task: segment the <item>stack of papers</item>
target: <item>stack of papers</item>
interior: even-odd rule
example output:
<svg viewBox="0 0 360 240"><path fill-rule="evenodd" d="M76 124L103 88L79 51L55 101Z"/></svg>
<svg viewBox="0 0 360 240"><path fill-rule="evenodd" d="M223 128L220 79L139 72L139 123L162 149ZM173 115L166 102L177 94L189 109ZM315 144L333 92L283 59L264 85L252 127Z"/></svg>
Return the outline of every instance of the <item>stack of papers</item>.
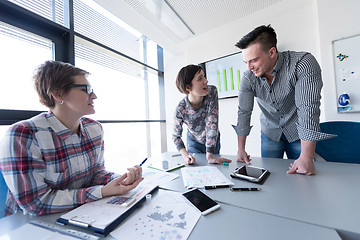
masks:
<svg viewBox="0 0 360 240"><path fill-rule="evenodd" d="M184 185L187 188L204 188L204 186L210 186L227 185L231 186L235 184L227 178L225 176L218 168L210 166L202 166L200 167L189 167L183 168L181 169Z"/></svg>

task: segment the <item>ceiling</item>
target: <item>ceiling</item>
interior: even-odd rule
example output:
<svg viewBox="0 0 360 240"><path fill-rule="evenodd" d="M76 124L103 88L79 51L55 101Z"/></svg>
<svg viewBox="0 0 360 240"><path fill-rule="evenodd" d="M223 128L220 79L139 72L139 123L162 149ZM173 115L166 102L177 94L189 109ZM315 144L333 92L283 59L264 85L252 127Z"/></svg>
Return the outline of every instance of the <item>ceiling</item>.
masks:
<svg viewBox="0 0 360 240"><path fill-rule="evenodd" d="M146 6L148 1L157 3L158 8L162 6L159 2L166 2L186 24L190 28L194 35L198 35L206 32L255 12L260 11L284 0L123 0L165 34L172 38L176 38L180 40L185 40L192 37L192 33L184 38L174 33L167 23L160 20L158 14L157 16Z"/></svg>
<svg viewBox="0 0 360 240"><path fill-rule="evenodd" d="M273 11L282 3L292 1L296 3L304 1L288 0L94 0L99 4L106 9L136 30L169 51L176 54L180 52L183 46L196 40L198 36L229 23L245 17L251 15L256 17L256 13L263 14L268 10ZM178 28L186 28L184 22L191 31L187 35L179 34ZM163 9L171 9L172 17L163 18L168 14L163 14Z"/></svg>

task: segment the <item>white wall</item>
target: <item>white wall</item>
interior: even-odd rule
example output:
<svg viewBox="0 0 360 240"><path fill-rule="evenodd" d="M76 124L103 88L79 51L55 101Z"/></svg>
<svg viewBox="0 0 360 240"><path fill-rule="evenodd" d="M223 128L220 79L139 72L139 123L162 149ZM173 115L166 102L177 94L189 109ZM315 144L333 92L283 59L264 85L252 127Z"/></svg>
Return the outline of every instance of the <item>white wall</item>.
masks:
<svg viewBox="0 0 360 240"><path fill-rule="evenodd" d="M181 67L191 63L197 64L239 51L234 45L242 36L258 26L264 24L271 24L276 30L278 37L278 46L279 50L309 51L316 57L321 66L324 85L322 94L321 121L342 120L360 121L360 113L337 113L336 108L337 101L333 63L332 41L345 37L360 34L360 16L358 12L360 5L360 0L284 0L276 5L203 34L182 43L174 42L153 26L142 16L122 1L102 0L96 0L106 8L157 43L164 47L166 115L168 151L176 151L171 139L174 109L179 100L185 96L177 91L175 84L176 76ZM230 124L236 124L237 110L237 98L219 101L220 113L220 130L222 134L222 142L221 154L236 154L236 136ZM248 138L247 149L248 153L253 156L260 156L259 117L260 112L256 104L252 118L253 130Z"/></svg>
<svg viewBox="0 0 360 240"><path fill-rule="evenodd" d="M246 17L201 35L179 45L185 49L186 54L174 56L170 53L166 52L165 57L165 78L166 100L167 125L168 133L168 151L175 151L174 145L171 141L171 135L173 120L172 120L175 107L179 100L185 96L177 92L175 85L175 81L176 75L181 67L191 63L199 63L203 62L239 51L234 45L241 37L258 26L264 24L271 24L277 32L278 38L278 46L279 50L286 50L309 51L318 59L320 54L317 33L317 16L315 3L311 0L299 1L291 0L287 0L268 9ZM230 124L236 125L237 117L237 98L219 100L219 127L221 134L221 154L236 154L237 148L237 137ZM260 110L256 104L252 117L252 125L254 126L247 140L247 152L252 156L260 156L260 125L259 120Z"/></svg>
<svg viewBox="0 0 360 240"><path fill-rule="evenodd" d="M339 1L331 0L330 2L327 0L317 0L317 5L319 21L319 36L321 55L322 71L324 82L324 86L323 90L326 94L323 95L324 99L326 121L339 120L360 121L360 113L337 113L337 100L334 69L334 63L335 53L333 53L332 45L332 41L351 36L360 34L360 16L359 12L360 6L360 1L356 0L345 0Z"/></svg>

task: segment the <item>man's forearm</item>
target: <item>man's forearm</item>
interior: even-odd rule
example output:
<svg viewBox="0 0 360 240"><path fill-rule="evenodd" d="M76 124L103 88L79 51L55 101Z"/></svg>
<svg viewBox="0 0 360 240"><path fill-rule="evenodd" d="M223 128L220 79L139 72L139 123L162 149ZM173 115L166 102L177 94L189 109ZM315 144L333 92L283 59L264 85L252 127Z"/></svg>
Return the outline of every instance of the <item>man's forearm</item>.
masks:
<svg viewBox="0 0 360 240"><path fill-rule="evenodd" d="M245 151L246 137L247 136L238 136L238 151L241 150L241 151Z"/></svg>
<svg viewBox="0 0 360 240"><path fill-rule="evenodd" d="M309 159L309 161L314 159L315 155L316 142L310 141L301 140L301 158L305 159Z"/></svg>

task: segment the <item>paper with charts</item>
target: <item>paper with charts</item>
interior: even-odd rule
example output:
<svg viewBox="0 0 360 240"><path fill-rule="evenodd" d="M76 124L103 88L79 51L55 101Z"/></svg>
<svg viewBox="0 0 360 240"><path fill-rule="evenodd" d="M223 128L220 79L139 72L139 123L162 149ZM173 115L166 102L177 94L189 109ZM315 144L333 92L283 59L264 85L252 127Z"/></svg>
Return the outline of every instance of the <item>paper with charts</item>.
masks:
<svg viewBox="0 0 360 240"><path fill-rule="evenodd" d="M144 168L142 171L142 175L144 178L143 182L145 183L152 184L156 183L157 184L165 183L173 180L180 176L179 175L175 173L165 172L153 169L148 168Z"/></svg>
<svg viewBox="0 0 360 240"><path fill-rule="evenodd" d="M178 240L187 239L201 215L195 208L189 204L180 192L168 191L160 189L151 200L141 207L136 213L132 215L116 229L109 234L116 239L161 239L159 240L174 239Z"/></svg>
<svg viewBox="0 0 360 240"><path fill-rule="evenodd" d="M93 202L87 203L61 216L61 218L68 220L79 220L80 217L82 222L88 223L92 226L101 229L106 227L115 220L128 209L114 205L105 203L113 197L107 197ZM178 175L174 173L170 173L153 170L145 170L143 173L144 180L134 189L125 194L121 196L135 198L136 201L138 201L160 183L170 181L178 177Z"/></svg>
<svg viewBox="0 0 360 240"><path fill-rule="evenodd" d="M62 219L69 220L75 220L86 223L96 228L102 229L106 227L114 221L120 216L127 211L128 208L119 206L112 204L105 203L113 197L107 197L97 201L91 202L84 204L61 216ZM128 197L135 198L136 202L141 200L145 195L153 190L158 185L151 185L141 182L136 188L130 191L126 194L122 195L124 197Z"/></svg>
<svg viewBox="0 0 360 240"><path fill-rule="evenodd" d="M182 168L181 171L183 179L184 185L187 188L204 188L204 186L228 185L234 185L234 183L232 182L227 178L225 176L218 168L210 166L201 166L199 167L190 167Z"/></svg>

